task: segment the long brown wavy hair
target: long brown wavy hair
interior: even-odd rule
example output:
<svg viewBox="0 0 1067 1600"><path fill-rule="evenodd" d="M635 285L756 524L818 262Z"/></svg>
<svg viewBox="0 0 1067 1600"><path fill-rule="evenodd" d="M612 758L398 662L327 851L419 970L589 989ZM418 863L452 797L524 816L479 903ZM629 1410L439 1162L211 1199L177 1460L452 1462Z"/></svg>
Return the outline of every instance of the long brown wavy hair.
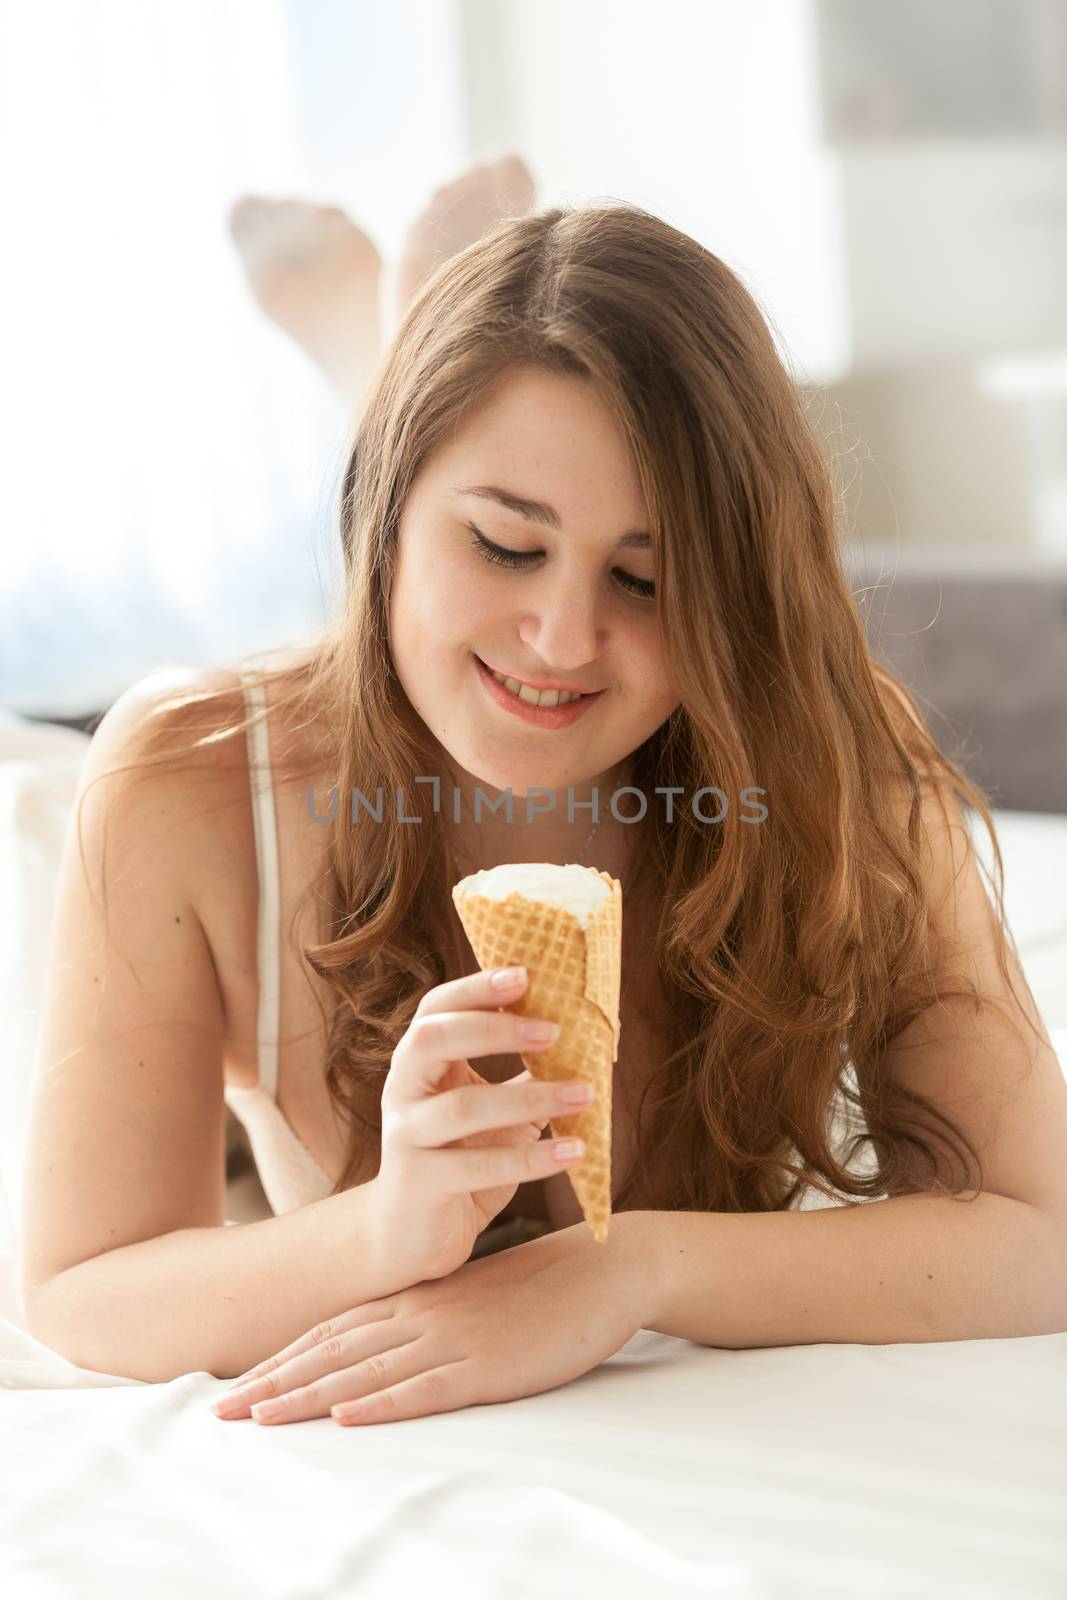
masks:
<svg viewBox="0 0 1067 1600"><path fill-rule="evenodd" d="M831 1199L927 1189L951 1194L984 1184L979 1152L944 1111L894 1080L884 1059L891 1043L920 1013L955 993L983 1000L972 980L948 981L920 865L925 797L953 791L983 817L996 857L998 962L1008 984L1001 853L986 796L938 746L905 685L875 659L842 563L835 468L755 302L733 271L701 244L635 205L547 209L502 223L439 268L414 300L377 370L345 467L339 516L345 582L336 607L300 665L250 671L296 726L325 729L315 764L337 774L338 795L407 796L408 813L426 793L413 779L432 770L434 743L402 691L391 662L387 627L401 513L415 480L439 446L522 366L586 379L612 411L630 444L649 513L666 661L681 704L633 755L632 782L647 796L668 785L687 798L711 784L732 795L757 786L770 818L754 828L731 806L720 824L702 824L684 803L672 822L651 807L623 905L648 904L666 1020L663 1061L641 1093L636 1154L616 1201L662 1210L752 1211L788 1208L807 1183ZM330 937L301 954L335 994L324 1069L330 1095L352 1129L348 1162L334 1193L372 1175L382 1087L395 1048L427 989L470 968L470 952L448 895L457 878L444 813L423 815L423 826L330 827ZM215 707L233 689L187 689L154 708L162 744L168 707ZM251 718L210 719L191 750L245 733ZM835 1113L845 1106L859 1115L842 1150L834 1139ZM939 1145L957 1160L958 1182L939 1177ZM143 763L176 759L145 744ZM864 1145L869 1171L851 1170Z"/></svg>

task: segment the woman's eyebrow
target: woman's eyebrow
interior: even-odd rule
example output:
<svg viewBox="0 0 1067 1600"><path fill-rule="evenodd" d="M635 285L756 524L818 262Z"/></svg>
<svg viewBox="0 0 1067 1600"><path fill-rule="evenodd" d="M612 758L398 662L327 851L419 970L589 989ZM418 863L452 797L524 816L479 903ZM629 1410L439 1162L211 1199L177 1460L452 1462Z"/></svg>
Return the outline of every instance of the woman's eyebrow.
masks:
<svg viewBox="0 0 1067 1600"><path fill-rule="evenodd" d="M536 521L558 531L563 526L558 511L545 503L527 498L495 485L462 485L454 488L451 492L454 496L472 496L493 501L531 521ZM620 536L618 545L628 547L647 548L651 546L651 536L647 531L632 530Z"/></svg>

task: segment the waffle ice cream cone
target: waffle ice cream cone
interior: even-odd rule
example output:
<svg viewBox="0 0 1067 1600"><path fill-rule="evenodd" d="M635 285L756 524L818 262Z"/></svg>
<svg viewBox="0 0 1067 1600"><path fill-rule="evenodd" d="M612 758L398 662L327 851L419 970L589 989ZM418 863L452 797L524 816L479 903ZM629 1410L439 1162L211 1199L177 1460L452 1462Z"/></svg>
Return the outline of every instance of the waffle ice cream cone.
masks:
<svg viewBox="0 0 1067 1600"><path fill-rule="evenodd" d="M592 1106L550 1120L553 1137L582 1137L587 1154L566 1171L585 1218L598 1242L605 1241L611 1212L612 1086L620 1029L622 906L621 883L603 871L575 864L513 863L466 876L452 888L453 901L481 969L525 965L529 972L525 993L507 1009L557 1022L563 1031L553 1046L520 1057L533 1077L542 1081L588 1080L597 1093Z"/></svg>

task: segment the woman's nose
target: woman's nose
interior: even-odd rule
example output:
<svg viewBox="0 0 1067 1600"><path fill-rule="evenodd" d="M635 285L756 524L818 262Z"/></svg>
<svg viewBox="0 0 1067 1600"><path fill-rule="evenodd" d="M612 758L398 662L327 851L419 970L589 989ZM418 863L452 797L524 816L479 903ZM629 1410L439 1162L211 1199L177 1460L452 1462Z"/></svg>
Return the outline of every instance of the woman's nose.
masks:
<svg viewBox="0 0 1067 1600"><path fill-rule="evenodd" d="M578 671L603 652L606 633L599 611L600 597L593 586L583 586L573 583L548 586L538 598L535 609L525 617L519 631L523 641L545 666L545 671L559 674Z"/></svg>

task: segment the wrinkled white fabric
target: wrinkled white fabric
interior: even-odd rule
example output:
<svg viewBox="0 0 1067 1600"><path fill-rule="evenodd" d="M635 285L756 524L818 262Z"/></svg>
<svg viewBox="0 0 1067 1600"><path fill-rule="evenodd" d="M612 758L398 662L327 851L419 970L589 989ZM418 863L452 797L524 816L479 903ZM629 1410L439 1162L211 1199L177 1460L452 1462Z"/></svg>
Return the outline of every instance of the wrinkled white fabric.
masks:
<svg viewBox="0 0 1067 1600"><path fill-rule="evenodd" d="M1067 1336L875 1346L829 1344L739 1351L708 1348L643 1330L593 1372L538 1396L390 1424L342 1429L327 1418L272 1428L217 1419L209 1408L225 1386L204 1372L155 1386L79 1371L0 1322L0 1397L0 1588L5 1593L111 1598L150 1585L163 1600L314 1597L383 1600L418 1593L459 1600L611 1596L613 1600L930 1600L1060 1600L1067 1591L1067 1426L1064 1409Z"/></svg>

